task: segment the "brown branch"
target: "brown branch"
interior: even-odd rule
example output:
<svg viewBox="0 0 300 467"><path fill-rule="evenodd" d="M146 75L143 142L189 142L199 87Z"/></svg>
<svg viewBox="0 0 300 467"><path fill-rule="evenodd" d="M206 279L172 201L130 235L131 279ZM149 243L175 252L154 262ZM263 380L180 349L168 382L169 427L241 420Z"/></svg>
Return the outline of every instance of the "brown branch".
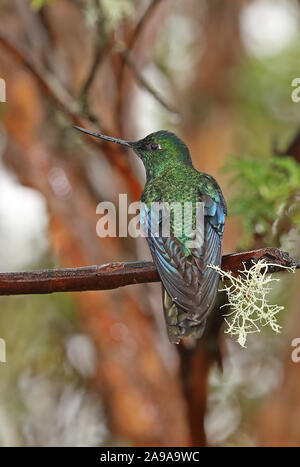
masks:
<svg viewBox="0 0 300 467"><path fill-rule="evenodd" d="M0 45L18 62L28 69L34 77L41 88L46 94L51 101L67 115L74 125L85 127L89 127L89 122L82 118L80 114L80 109L77 104L56 78L35 61L32 57L30 57L20 48L14 45L11 40L4 31L0 27ZM111 145L109 153L104 152L104 154L109 161L123 176L126 180L135 199L139 198L141 191L140 185L120 154L120 148ZM99 150L108 146L106 142L87 137L88 142Z"/></svg>
<svg viewBox="0 0 300 467"><path fill-rule="evenodd" d="M157 271L153 263L149 262L123 263L113 263L100 266L93 266L78 268L45 270L29 272L22 272L0 273L0 295L46 294L56 292L67 292L101 290L107 290L117 288L128 285L144 283L156 282L160 281ZM282 270L280 266L300 268L300 261L293 259L285 252L278 249L270 248L263 248L263 249L239 253L223 256L222 265L223 270L230 271L236 276L245 262L247 268L252 265L252 261L263 259L267 262L279 265L269 268L270 272L276 272Z"/></svg>
<svg viewBox="0 0 300 467"><path fill-rule="evenodd" d="M145 26L154 13L156 9L163 0L152 0L152 1L141 18L140 19L136 26L134 31L128 44L128 51L133 50L140 37Z"/></svg>

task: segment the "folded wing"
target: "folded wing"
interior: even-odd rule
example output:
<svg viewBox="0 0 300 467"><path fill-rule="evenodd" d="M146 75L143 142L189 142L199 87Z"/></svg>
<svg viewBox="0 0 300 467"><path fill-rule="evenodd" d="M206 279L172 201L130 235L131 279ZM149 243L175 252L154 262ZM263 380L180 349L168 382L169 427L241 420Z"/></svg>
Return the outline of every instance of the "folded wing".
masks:
<svg viewBox="0 0 300 467"><path fill-rule="evenodd" d="M211 265L220 265L222 257L221 253L222 239L225 217L221 204L207 195L203 195L199 201L204 202L204 222L199 223L202 232L196 232L196 237L195 247L190 249L186 247L186 243L180 238L175 237L173 232L167 237L158 234L159 228L155 228L155 234L151 229L151 224L163 224L165 217L171 215L165 210L157 215L150 210L146 205L141 205L141 222L148 235L147 239L153 259L167 294L171 300L181 311L185 312L187 317L195 323L200 323L205 320L213 305L218 288L219 276L214 270L206 266Z"/></svg>

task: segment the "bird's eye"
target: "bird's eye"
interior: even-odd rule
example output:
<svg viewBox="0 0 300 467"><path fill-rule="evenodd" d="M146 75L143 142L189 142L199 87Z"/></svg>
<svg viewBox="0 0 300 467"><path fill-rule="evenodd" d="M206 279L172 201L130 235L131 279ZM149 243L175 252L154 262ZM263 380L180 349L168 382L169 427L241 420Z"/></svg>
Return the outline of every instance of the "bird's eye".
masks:
<svg viewBox="0 0 300 467"><path fill-rule="evenodd" d="M151 142L149 145L149 149L152 151L155 151L162 148L160 146L159 144L155 142Z"/></svg>

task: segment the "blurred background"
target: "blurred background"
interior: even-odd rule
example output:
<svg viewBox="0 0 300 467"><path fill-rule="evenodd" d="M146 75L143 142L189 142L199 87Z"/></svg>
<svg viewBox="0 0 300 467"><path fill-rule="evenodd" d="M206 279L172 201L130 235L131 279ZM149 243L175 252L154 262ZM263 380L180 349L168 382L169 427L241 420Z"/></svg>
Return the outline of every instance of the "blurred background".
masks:
<svg viewBox="0 0 300 467"><path fill-rule="evenodd" d="M279 247L299 259L300 193L300 103L292 101L292 81L300 76L300 6L298 1L167 0L0 0L0 77L6 81L6 103L0 103L0 271L8 271L60 267L74 267L111 262L150 259L144 239L116 238L99 239L96 234L96 205L103 200L118 202L118 193L128 193L130 201L138 200L145 177L138 159L120 148L80 136L72 127L73 123L132 141L159 129L173 130L188 144L196 168L217 177L229 204L229 218L225 229L224 254L267 246ZM299 274L281 273L272 294L272 301L286 307L279 317L282 330L280 336L266 330L250 336L245 350L225 334L218 303L204 337L196 346L168 344L163 319L159 284L137 285L112 291L9 297L0 297L0 337L6 340L6 363L0 363L0 446L208 446L300 445L300 365L291 361L292 339L300 337Z"/></svg>

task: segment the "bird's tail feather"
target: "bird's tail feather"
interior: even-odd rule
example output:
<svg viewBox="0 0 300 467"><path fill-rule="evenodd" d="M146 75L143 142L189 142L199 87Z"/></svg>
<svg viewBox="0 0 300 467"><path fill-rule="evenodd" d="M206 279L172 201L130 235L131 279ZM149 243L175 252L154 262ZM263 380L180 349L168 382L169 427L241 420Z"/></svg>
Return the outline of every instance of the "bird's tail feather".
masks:
<svg viewBox="0 0 300 467"><path fill-rule="evenodd" d="M162 287L162 297L164 314L166 323L168 336L171 343L179 344L181 338L186 337L193 337L197 339L201 338L203 334L205 328L206 320L200 320L192 319L189 317L187 312L182 309L174 303L164 287Z"/></svg>

